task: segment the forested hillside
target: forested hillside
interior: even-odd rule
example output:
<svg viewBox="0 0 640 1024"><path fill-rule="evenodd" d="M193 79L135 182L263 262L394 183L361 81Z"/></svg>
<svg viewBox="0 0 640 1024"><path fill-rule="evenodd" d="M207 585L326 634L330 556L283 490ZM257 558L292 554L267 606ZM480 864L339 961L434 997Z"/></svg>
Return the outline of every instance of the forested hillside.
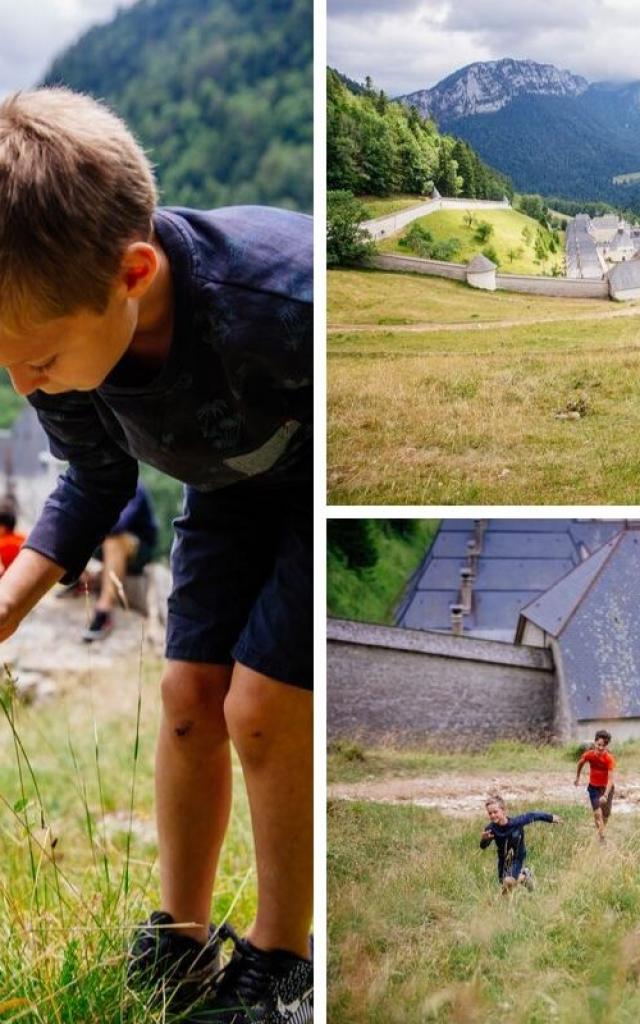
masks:
<svg viewBox="0 0 640 1024"><path fill-rule="evenodd" d="M369 80L359 94L355 94L336 71L329 68L327 86L327 147L328 189L346 189L358 195L382 196L397 193L426 194L435 186L443 195L496 199L513 194L509 179L483 163L469 145L462 141L440 133L433 122L422 118L415 109L390 101L383 91L376 91Z"/></svg>
<svg viewBox="0 0 640 1024"><path fill-rule="evenodd" d="M312 81L312 3L308 0L270 0L269 4L246 0L144 0L118 13L111 23L93 28L55 61L45 78L45 84L60 83L105 99L129 122L148 150L157 168L163 203L206 207L238 203L265 203L310 210L312 202L312 144L313 122Z"/></svg>
<svg viewBox="0 0 640 1024"><path fill-rule="evenodd" d="M577 200L603 201L640 212L640 186L637 181L622 185L613 183L614 176L640 171L640 110L637 100L637 91L593 86L580 97L520 96L497 112L464 117L447 124L447 129L461 135L487 160L509 175L518 189Z"/></svg>

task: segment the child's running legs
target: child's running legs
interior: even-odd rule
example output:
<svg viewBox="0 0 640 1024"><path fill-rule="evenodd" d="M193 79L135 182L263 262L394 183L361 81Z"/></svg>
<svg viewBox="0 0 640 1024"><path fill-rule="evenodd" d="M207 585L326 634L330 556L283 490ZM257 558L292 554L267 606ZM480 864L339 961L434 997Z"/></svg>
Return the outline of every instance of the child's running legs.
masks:
<svg viewBox="0 0 640 1024"><path fill-rule="evenodd" d="M261 950L284 949L303 957L309 957L308 939L312 913L313 881L313 791L312 718L313 696L310 691L279 682L237 663L224 707L228 730L241 761L250 804L256 852L258 884L258 912L248 937Z"/></svg>
<svg viewBox="0 0 640 1024"><path fill-rule="evenodd" d="M231 679L231 666L173 661L169 661L162 680L163 711L156 757L156 795L159 855L163 911L168 911L177 922L197 922L199 927L184 929L184 933L202 942L207 939L211 898L220 850L228 822L231 800L231 773L229 740L224 715L224 702Z"/></svg>

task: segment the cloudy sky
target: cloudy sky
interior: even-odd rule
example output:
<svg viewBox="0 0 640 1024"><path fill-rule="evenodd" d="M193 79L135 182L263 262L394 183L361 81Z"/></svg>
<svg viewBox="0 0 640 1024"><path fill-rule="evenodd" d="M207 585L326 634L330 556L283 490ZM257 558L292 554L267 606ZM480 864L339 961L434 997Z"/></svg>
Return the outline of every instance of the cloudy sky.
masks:
<svg viewBox="0 0 640 1024"><path fill-rule="evenodd" d="M640 79L640 25L638 0L449 0L328 0L328 63L359 82L368 74L391 96L431 86L467 63L510 57L550 63L586 77L590 81Z"/></svg>
<svg viewBox="0 0 640 1024"><path fill-rule="evenodd" d="M135 0L0 0L0 97L15 89L33 86L44 73L54 56L91 25L109 20L118 7L127 7Z"/></svg>

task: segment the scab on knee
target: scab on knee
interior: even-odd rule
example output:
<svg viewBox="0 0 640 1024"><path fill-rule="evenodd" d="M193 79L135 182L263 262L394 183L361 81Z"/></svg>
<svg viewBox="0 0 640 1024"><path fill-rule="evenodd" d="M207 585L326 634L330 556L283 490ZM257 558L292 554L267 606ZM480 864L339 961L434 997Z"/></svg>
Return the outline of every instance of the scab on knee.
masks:
<svg viewBox="0 0 640 1024"><path fill-rule="evenodd" d="M188 736L191 732L194 726L194 722L189 720L189 721L182 722L174 728L174 733L177 737L182 738Z"/></svg>

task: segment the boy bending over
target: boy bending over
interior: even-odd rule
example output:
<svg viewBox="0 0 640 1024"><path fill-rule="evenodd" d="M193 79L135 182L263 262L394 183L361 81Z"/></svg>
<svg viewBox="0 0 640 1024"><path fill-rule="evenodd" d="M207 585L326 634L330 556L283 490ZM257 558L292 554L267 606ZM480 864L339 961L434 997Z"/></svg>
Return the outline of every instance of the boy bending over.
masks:
<svg viewBox="0 0 640 1024"><path fill-rule="evenodd" d="M197 1020L222 1024L311 1020L311 966L308 940L312 903L312 559L311 433L312 221L303 215L255 206L210 211L158 208L150 163L124 124L102 104L57 87L16 94L0 103L0 364L37 411L56 456L70 463L20 553L0 581L0 641L8 637L54 583L77 580L93 550L110 531L135 491L139 459L185 483L185 507L175 526L156 784L162 906L140 930L132 948L132 978L176 988L174 1004L199 999ZM257 863L258 903L256 919L219 976L219 935L209 921L212 892L231 801L230 741L238 752L249 797Z"/></svg>

